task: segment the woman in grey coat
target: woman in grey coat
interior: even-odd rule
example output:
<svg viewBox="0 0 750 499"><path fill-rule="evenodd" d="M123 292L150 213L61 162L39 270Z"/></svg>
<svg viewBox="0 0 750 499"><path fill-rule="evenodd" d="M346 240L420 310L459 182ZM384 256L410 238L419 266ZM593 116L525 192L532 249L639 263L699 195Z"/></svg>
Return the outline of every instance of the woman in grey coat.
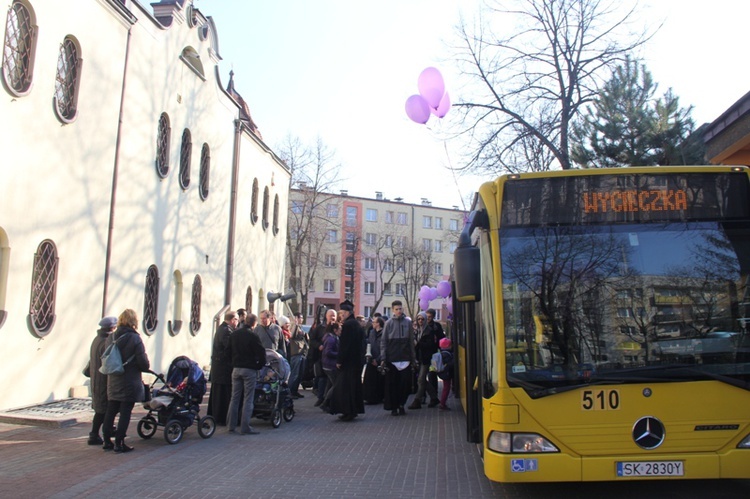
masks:
<svg viewBox="0 0 750 499"><path fill-rule="evenodd" d="M98 435L101 428L105 417L107 406L107 376L99 372L101 364L101 357L105 349L105 342L107 338L115 329L117 325L117 317L108 316L101 319L99 323L100 328L90 347L90 360L84 371L84 375L90 378L90 387L94 417L92 422L92 426L88 441L88 445L102 445L104 440Z"/></svg>
<svg viewBox="0 0 750 499"><path fill-rule="evenodd" d="M136 311L127 308L118 318L118 329L107 339L107 346L116 340L120 351L125 369L122 374L109 374L107 385L107 409L103 424L104 450L113 450L117 453L133 451L133 447L127 446L124 442L133 408L136 402L144 401L144 388L141 373L149 370L150 366L149 360L146 354L144 345L137 330L138 322ZM115 434L115 442L112 444L112 428L116 414L120 414Z"/></svg>

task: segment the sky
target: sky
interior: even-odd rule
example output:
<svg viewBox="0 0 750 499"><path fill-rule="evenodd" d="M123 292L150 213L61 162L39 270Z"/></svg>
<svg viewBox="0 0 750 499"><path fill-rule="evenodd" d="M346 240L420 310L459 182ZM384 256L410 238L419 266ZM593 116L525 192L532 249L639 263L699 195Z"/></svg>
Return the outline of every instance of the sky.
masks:
<svg viewBox="0 0 750 499"><path fill-rule="evenodd" d="M479 0L381 0L375 3L346 0L195 0L195 6L206 16L212 16L218 32L222 84L228 83L230 69L234 71L235 87L246 101L265 142L276 151L289 134L311 145L319 138L332 151L341 167L339 189L346 189L352 196L373 197L378 190L388 199L402 198L406 203L418 203L425 197L435 206L469 208L472 194L486 177L454 175L446 166L460 166L449 145L438 138L447 124L434 117L424 126L408 119L403 106L410 95L418 93L417 79L424 67L438 67L453 101L468 98L451 85L457 80L449 46L456 41L455 30L461 15L470 19ZM692 115L697 125L712 121L750 90L750 65L738 63L747 46L745 22L750 18L750 3L746 0L641 0L637 25L655 28L662 24L641 55L661 94L671 87L683 107L694 106Z"/></svg>

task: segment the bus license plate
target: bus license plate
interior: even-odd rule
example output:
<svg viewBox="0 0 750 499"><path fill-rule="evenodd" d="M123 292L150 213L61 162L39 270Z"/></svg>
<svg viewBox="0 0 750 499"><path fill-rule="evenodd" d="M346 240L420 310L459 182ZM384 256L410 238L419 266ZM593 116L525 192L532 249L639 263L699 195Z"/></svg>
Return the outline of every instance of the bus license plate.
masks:
<svg viewBox="0 0 750 499"><path fill-rule="evenodd" d="M665 476L684 476L684 462L680 461L639 461L635 462L616 462L617 477L634 477Z"/></svg>

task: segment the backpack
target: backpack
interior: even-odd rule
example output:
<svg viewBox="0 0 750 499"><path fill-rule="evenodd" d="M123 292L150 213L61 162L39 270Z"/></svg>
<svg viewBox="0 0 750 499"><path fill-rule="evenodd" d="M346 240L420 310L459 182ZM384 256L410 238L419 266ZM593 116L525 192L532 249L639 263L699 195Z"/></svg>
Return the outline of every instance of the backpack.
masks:
<svg viewBox="0 0 750 499"><path fill-rule="evenodd" d="M443 367L442 371L437 373L438 378L443 379L441 380L451 379L453 375L452 369L453 361L453 354L449 351L443 350L436 353L440 355L441 362Z"/></svg>
<svg viewBox="0 0 750 499"><path fill-rule="evenodd" d="M124 373L125 366L133 360L134 355L130 357L127 361L123 363L121 354L117 344L120 338L118 338L112 342L109 346L107 346L101 357L101 367L99 368L99 372L106 375L114 374L118 375Z"/></svg>
<svg viewBox="0 0 750 499"><path fill-rule="evenodd" d="M440 373L444 371L445 367L441 353L441 350L433 354L431 358L430 371L433 372Z"/></svg>

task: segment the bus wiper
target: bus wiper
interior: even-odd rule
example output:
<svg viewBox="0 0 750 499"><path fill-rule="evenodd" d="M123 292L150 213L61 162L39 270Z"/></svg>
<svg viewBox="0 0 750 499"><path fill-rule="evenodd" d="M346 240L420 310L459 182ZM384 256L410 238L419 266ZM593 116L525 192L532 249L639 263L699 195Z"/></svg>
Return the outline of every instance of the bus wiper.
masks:
<svg viewBox="0 0 750 499"><path fill-rule="evenodd" d="M517 386L522 388L528 393L531 398L538 398L546 395L549 388L527 381L514 377L508 377L508 381L511 386Z"/></svg>
<svg viewBox="0 0 750 499"><path fill-rule="evenodd" d="M593 375L590 379L590 384L622 383L655 382L684 382L687 375L692 380L715 380L750 391L750 382L698 368L692 364L671 364L658 366L648 366L619 371L608 374Z"/></svg>

